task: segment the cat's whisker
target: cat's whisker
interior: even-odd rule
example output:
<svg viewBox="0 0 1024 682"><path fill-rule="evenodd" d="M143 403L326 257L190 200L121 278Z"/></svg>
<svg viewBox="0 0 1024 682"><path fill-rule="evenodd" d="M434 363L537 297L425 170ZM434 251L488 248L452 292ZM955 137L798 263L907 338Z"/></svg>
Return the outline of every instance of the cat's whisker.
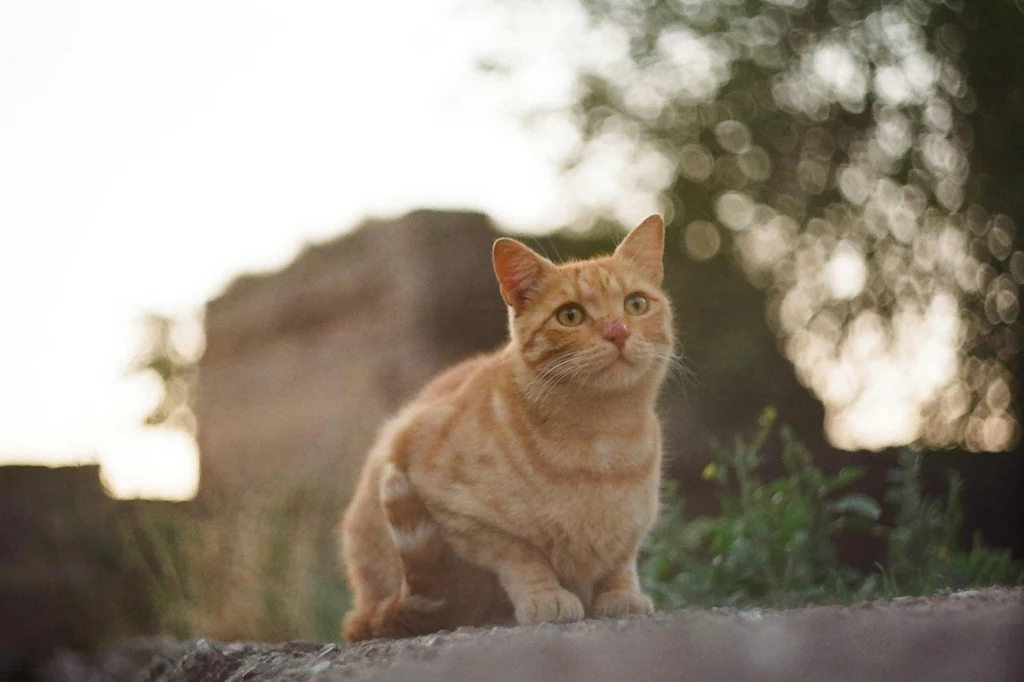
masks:
<svg viewBox="0 0 1024 682"><path fill-rule="evenodd" d="M553 377L563 376L585 360L586 350L581 351L569 351L556 362L544 369L540 374L540 378L545 379Z"/></svg>
<svg viewBox="0 0 1024 682"><path fill-rule="evenodd" d="M667 365L667 370L666 379L670 381L675 381L680 388L684 399L687 399L687 389L689 385L698 383L696 372L685 361L683 354L681 350L661 348L656 348L654 354L657 358L666 361Z"/></svg>
<svg viewBox="0 0 1024 682"><path fill-rule="evenodd" d="M561 380L577 377L579 368L586 365L586 351L574 351L568 353L556 362L542 371L534 381L527 388L527 397L534 403L541 403Z"/></svg>
<svg viewBox="0 0 1024 682"><path fill-rule="evenodd" d="M585 382L593 374L594 362L601 354L600 349L589 348L576 351L571 351L554 363L543 370L527 388L527 396L532 402L539 403L543 402L558 384L565 380L572 380L576 383Z"/></svg>
<svg viewBox="0 0 1024 682"><path fill-rule="evenodd" d="M655 348L652 353L655 358L666 362L669 376L685 379L692 375L693 371L685 363L681 353L670 349Z"/></svg>

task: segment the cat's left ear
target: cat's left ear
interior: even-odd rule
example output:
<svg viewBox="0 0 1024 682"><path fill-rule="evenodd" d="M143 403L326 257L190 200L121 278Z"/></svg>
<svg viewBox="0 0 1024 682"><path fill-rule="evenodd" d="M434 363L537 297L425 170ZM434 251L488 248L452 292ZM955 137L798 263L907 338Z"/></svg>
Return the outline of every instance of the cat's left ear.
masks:
<svg viewBox="0 0 1024 682"><path fill-rule="evenodd" d="M663 220L660 215L652 215L631 231L619 245L614 253L616 257L637 267L656 284L660 286L664 272L663 266L664 238L665 230Z"/></svg>

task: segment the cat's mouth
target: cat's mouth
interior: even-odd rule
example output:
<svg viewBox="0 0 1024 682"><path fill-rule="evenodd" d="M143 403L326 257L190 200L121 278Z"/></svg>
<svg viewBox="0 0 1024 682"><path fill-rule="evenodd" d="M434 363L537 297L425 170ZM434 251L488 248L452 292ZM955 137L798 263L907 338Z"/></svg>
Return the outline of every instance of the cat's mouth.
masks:
<svg viewBox="0 0 1024 682"><path fill-rule="evenodd" d="M609 367L622 366L634 367L635 363L634 359L630 358L627 354L625 349L616 347L612 353Z"/></svg>

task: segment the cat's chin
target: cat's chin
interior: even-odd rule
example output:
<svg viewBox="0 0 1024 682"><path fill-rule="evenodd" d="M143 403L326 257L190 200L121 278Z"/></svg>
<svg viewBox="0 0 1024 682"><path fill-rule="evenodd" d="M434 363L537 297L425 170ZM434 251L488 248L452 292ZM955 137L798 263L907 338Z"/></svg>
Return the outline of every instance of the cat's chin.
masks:
<svg viewBox="0 0 1024 682"><path fill-rule="evenodd" d="M650 381L652 367L649 362L644 362L640 359L627 354L616 353L608 358L602 367L588 378L587 384L596 390L613 391L622 391L638 387Z"/></svg>

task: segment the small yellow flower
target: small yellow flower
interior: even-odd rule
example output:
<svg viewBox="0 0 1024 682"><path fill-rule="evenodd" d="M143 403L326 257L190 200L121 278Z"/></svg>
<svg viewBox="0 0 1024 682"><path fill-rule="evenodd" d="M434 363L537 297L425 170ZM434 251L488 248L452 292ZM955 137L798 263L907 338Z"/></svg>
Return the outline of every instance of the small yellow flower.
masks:
<svg viewBox="0 0 1024 682"><path fill-rule="evenodd" d="M949 551L947 547L944 546L939 549L938 553L938 557L942 560L947 560L949 557Z"/></svg>
<svg viewBox="0 0 1024 682"><path fill-rule="evenodd" d="M714 478L717 470L715 465L713 462L706 465L702 471L701 475L702 479L706 480L710 480Z"/></svg>

